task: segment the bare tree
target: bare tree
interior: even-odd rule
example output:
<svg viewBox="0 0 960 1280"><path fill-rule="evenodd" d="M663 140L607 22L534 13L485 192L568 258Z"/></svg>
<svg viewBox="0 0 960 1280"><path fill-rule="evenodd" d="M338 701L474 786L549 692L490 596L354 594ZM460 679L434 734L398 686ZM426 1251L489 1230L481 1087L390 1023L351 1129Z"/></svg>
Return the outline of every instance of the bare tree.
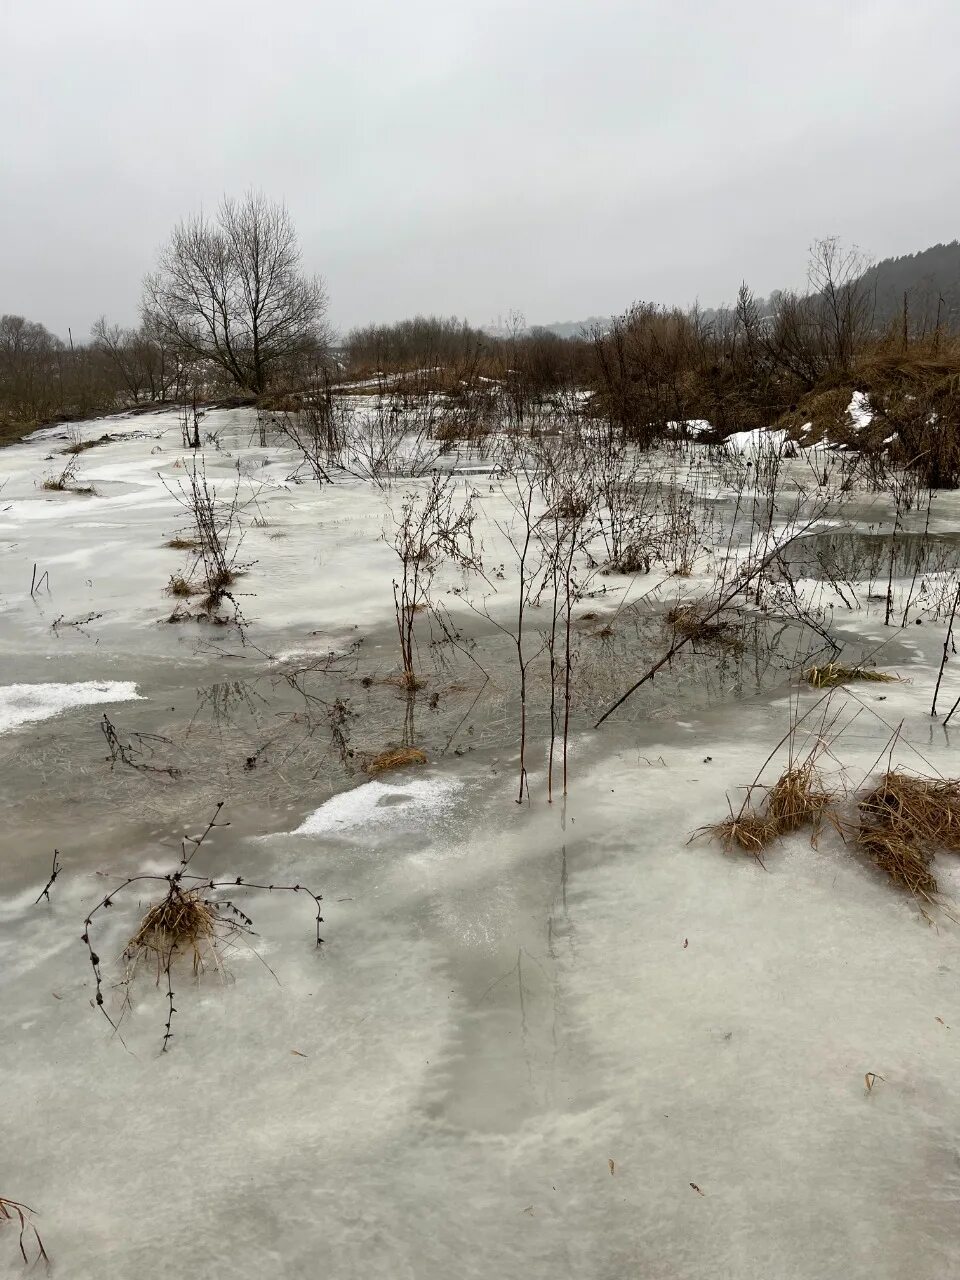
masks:
<svg viewBox="0 0 960 1280"><path fill-rule="evenodd" d="M109 325L104 316L93 325L91 336L93 347L105 355L118 374L122 386L135 403L142 401L165 401L171 392L179 393L182 379L182 367L172 346L145 324L136 330L122 328L118 325Z"/></svg>
<svg viewBox="0 0 960 1280"><path fill-rule="evenodd" d="M836 236L816 241L811 247L808 276L811 294L818 304L818 318L823 344L828 352L832 369L844 376L848 373L855 352L870 327L873 317L873 296L863 278L871 262L857 247L844 247Z"/></svg>
<svg viewBox="0 0 960 1280"><path fill-rule="evenodd" d="M143 318L185 352L213 363L238 385L259 395L281 372L324 347L327 334L323 323L327 302L323 281L303 274L298 240L288 209L251 190L239 201L225 197L214 221L201 214L179 224L160 254L158 269L144 280Z"/></svg>

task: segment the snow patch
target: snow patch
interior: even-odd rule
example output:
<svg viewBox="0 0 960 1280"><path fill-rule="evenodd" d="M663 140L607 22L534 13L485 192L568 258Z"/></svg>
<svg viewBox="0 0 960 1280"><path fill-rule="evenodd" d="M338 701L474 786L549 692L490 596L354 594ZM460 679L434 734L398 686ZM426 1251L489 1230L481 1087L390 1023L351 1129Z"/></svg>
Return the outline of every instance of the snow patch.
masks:
<svg viewBox="0 0 960 1280"><path fill-rule="evenodd" d="M369 830L387 825L395 826L399 819L438 817L453 808L454 796L463 788L458 779L437 777L385 783L380 781L372 781L332 797L306 818L292 835L336 834L360 829Z"/></svg>
<svg viewBox="0 0 960 1280"><path fill-rule="evenodd" d="M669 433L695 439L712 431L712 424L707 420L679 420L667 422L667 429Z"/></svg>
<svg viewBox="0 0 960 1280"><path fill-rule="evenodd" d="M73 683L14 684L0 687L0 733L9 731L23 724L49 719L71 708L143 699L137 691L137 683L129 681L86 681Z"/></svg>
<svg viewBox="0 0 960 1280"><path fill-rule="evenodd" d="M783 429L772 430L760 428L750 430L735 432L724 441L725 448L733 452L743 454L747 453L778 452L784 448L787 440L787 432Z"/></svg>
<svg viewBox="0 0 960 1280"><path fill-rule="evenodd" d="M859 431L864 429L870 425L874 415L869 405L869 401L865 392L854 391L846 412L851 420L855 430Z"/></svg>

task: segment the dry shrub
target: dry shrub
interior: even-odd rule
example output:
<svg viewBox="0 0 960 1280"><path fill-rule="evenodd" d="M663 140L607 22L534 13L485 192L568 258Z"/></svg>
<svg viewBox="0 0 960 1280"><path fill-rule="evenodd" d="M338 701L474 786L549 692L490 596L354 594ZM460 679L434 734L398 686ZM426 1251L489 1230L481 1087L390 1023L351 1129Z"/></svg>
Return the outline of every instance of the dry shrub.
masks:
<svg viewBox="0 0 960 1280"><path fill-rule="evenodd" d="M886 683L899 681L899 677L869 668L858 667L850 668L834 661L821 666L812 666L803 672L803 678L815 688L830 688L856 681Z"/></svg>
<svg viewBox="0 0 960 1280"><path fill-rule="evenodd" d="M423 765L427 763L427 756L422 750L412 747L389 748L368 759L364 765L365 772L372 775L376 775L388 771L407 767Z"/></svg>
<svg viewBox="0 0 960 1280"><path fill-rule="evenodd" d="M460 424L452 419L438 422L432 429L431 435L434 440L443 443L453 443L459 441L466 433Z"/></svg>

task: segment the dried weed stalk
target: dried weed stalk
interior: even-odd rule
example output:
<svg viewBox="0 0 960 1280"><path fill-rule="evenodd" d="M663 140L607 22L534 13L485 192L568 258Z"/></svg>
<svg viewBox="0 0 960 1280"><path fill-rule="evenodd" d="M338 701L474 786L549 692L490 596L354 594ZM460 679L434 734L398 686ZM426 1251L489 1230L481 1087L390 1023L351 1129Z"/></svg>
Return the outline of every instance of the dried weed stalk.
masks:
<svg viewBox="0 0 960 1280"><path fill-rule="evenodd" d="M25 1265L34 1266L42 1261L49 1269L50 1261L38 1231L32 1220L34 1212L30 1207L22 1203L0 1196L0 1222L11 1221L19 1224L19 1249ZM28 1246L36 1252L32 1260L28 1252Z"/></svg>

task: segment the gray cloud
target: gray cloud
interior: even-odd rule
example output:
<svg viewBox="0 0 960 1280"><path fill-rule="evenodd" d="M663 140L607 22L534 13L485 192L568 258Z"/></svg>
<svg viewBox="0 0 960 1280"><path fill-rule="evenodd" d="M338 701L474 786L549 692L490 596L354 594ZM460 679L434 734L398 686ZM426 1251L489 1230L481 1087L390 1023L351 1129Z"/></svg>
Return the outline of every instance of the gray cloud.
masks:
<svg viewBox="0 0 960 1280"><path fill-rule="evenodd" d="M953 65L960 42L960 6L950 0L806 0L801 4L769 0L372 0L353 6L305 0L167 0L161 5L119 0L27 0L7 6L0 28L4 49L0 102L7 125L0 155L0 311L18 311L81 336L100 313L125 323L135 319L141 277L176 219L253 184L288 203L300 231L308 266L327 277L333 321L341 326L429 311L458 314L480 324L516 308L541 323L619 310L636 298L713 304L731 296L744 276L760 291L803 281L806 246L817 235L838 234L880 257L956 237L960 171L956 158L960 84Z"/></svg>

